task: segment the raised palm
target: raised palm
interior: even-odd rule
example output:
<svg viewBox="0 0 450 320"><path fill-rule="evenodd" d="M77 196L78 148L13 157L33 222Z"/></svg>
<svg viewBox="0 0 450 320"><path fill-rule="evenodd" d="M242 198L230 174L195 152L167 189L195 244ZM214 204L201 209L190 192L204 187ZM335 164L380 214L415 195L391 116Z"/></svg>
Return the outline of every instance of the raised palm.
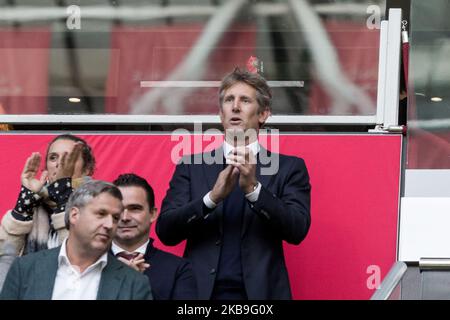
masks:
<svg viewBox="0 0 450 320"><path fill-rule="evenodd" d="M36 193L40 191L44 185L47 177L47 171L44 171L39 179L37 177L38 172L41 161L41 156L39 152L34 152L26 161L24 168L21 175L21 182L23 186Z"/></svg>

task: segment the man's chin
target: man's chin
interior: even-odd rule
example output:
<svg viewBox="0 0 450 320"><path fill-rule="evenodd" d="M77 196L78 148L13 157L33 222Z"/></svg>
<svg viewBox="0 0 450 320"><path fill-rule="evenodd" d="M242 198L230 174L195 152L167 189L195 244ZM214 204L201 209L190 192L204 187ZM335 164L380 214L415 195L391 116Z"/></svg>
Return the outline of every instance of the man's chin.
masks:
<svg viewBox="0 0 450 320"><path fill-rule="evenodd" d="M244 124L240 123L241 124L233 124L235 125L229 124L225 130L226 133L229 134L240 134L244 133L246 129Z"/></svg>
<svg viewBox="0 0 450 320"><path fill-rule="evenodd" d="M135 243L136 241L137 236L135 235L130 234L124 235L119 235L117 234L115 238L115 240L118 244L129 245Z"/></svg>
<svg viewBox="0 0 450 320"><path fill-rule="evenodd" d="M111 241L107 241L109 242L97 242L93 244L92 245L92 249L98 252L99 253L103 254L103 253L107 252L111 244Z"/></svg>
<svg viewBox="0 0 450 320"><path fill-rule="evenodd" d="M128 231L121 231L116 233L116 238L119 239L127 240L132 239L137 236L136 235L134 232Z"/></svg>

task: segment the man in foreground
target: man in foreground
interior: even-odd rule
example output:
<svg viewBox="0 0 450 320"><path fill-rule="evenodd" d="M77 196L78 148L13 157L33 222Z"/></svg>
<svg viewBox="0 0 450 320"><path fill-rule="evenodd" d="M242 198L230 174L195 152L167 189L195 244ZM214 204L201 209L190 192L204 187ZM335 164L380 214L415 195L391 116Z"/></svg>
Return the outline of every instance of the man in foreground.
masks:
<svg viewBox="0 0 450 320"><path fill-rule="evenodd" d="M0 299L11 299L28 300L32 299L49 300L126 300L151 299L151 289L147 278L119 261L113 256L108 253L112 240L116 232L119 219L123 209L121 192L114 185L102 181L92 180L82 185L72 194L67 202L65 216L66 224L69 229L69 236L59 247L30 254L16 259L10 268L0 295Z"/></svg>

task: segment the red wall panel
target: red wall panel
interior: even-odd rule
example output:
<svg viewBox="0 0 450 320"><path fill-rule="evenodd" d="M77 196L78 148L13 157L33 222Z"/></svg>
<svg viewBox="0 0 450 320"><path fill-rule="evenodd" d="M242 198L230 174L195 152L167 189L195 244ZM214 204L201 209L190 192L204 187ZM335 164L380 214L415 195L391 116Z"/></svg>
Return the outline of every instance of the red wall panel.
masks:
<svg viewBox="0 0 450 320"><path fill-rule="evenodd" d="M295 299L368 299L374 292L367 285L368 278L372 275L367 273L367 267L374 266L381 271L381 280L386 274L396 258L401 145L401 137L396 135L381 136L377 135L280 135L280 153L296 155L305 159L310 174L312 187L311 229L306 239L299 246L285 245L289 274ZM82 135L93 147L97 162L95 178L111 181L120 173L133 172L147 178L155 190L156 202L159 209L174 168L171 158L171 153L178 140L171 141L170 135L115 135ZM34 151L45 153L47 144L55 135L18 135L0 134L0 172L3 180L0 186L0 216L14 206L20 183L20 173L26 158ZM156 245L178 254L182 254L183 246L165 247L157 240ZM221 144L219 139L212 143L203 141L203 146Z"/></svg>

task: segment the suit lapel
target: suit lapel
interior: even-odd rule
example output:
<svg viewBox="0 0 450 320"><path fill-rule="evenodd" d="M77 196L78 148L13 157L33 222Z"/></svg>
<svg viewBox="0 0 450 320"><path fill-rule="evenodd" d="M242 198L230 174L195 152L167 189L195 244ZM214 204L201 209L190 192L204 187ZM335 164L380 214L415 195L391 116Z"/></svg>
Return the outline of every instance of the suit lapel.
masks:
<svg viewBox="0 0 450 320"><path fill-rule="evenodd" d="M260 155L263 153L267 155L267 157L271 157L271 152L261 147L261 149L259 153L258 152L257 160L256 177L257 179L262 185L263 186L267 188L272 180L271 179L275 176L271 175L261 175L261 169L270 165L270 162L267 166L267 164L262 165L260 159Z"/></svg>
<svg viewBox="0 0 450 320"><path fill-rule="evenodd" d="M152 257L154 256L156 252L156 248L153 245L154 240L153 238L149 238L149 242L148 244L144 255L144 259L147 261L151 261Z"/></svg>
<svg viewBox="0 0 450 320"><path fill-rule="evenodd" d="M270 156L271 152L261 147L260 151L257 156L256 173L256 177L257 181L261 183L262 187L267 188L268 188L271 182L271 179L275 176L271 175L262 175L261 173L261 169L265 167L267 165L262 165L260 159L261 152L262 152L267 155ZM244 212L243 223L241 231L241 237L244 237L245 233L247 230L251 220L252 220L255 214L252 210L249 205L246 205L245 208Z"/></svg>
<svg viewBox="0 0 450 320"><path fill-rule="evenodd" d="M36 265L35 274L35 280L34 278L36 288L35 293L35 298L42 300L49 300L52 298L53 290L57 273L58 267L58 257L61 247L60 247L46 251L41 257L40 260Z"/></svg>
<svg viewBox="0 0 450 320"><path fill-rule="evenodd" d="M115 272L123 266L112 254L108 253L108 261L106 267L103 269L100 282L97 296L97 300L117 300L120 291L122 280L118 275L119 273Z"/></svg>
<svg viewBox="0 0 450 320"><path fill-rule="evenodd" d="M206 177L207 185L209 192L213 188L220 173L224 168L224 162L225 160L223 154L223 147L214 150L209 154L206 155L211 159L217 159L213 163L207 162L203 164L203 170ZM219 223L220 234L224 233L223 232L223 225L222 221L223 209L223 201L217 205L215 210L215 214L218 219Z"/></svg>

